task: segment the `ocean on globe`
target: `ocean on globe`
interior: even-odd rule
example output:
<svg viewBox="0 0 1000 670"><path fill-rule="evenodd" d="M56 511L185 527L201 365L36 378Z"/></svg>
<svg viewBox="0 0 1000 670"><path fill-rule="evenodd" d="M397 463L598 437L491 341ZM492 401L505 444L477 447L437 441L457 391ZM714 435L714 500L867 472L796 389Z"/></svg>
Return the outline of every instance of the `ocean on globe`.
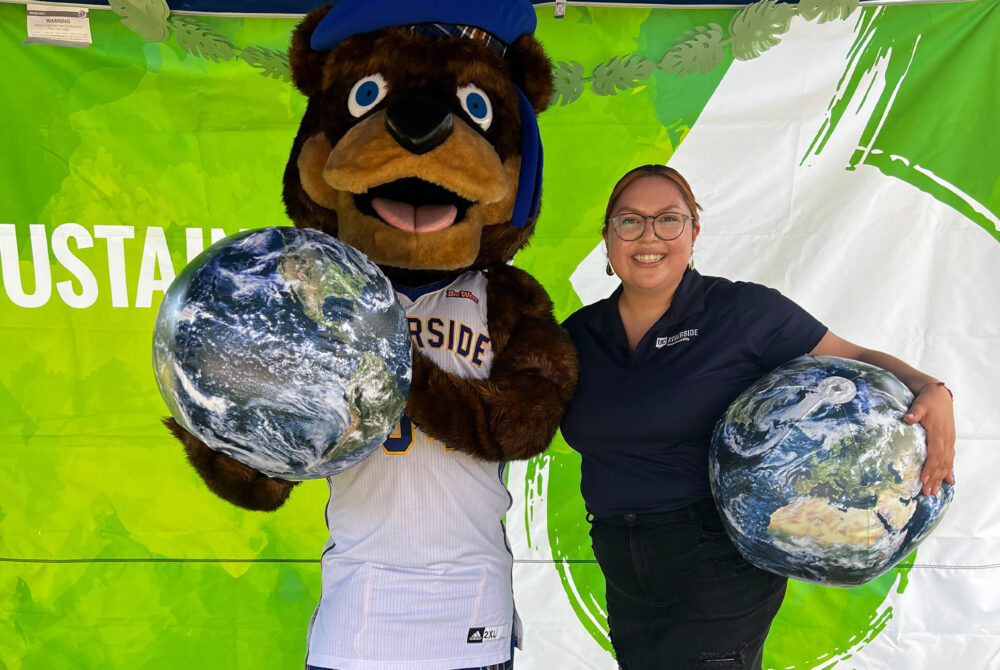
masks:
<svg viewBox="0 0 1000 670"><path fill-rule="evenodd" d="M925 431L919 424L906 424L902 418L915 397L895 376L874 366L838 357L804 355L774 370L735 400L715 427L710 450L710 480L715 500L732 541L745 559L760 568L795 579L835 586L853 587L871 581L896 565L938 524L953 497L953 487L945 482L936 496L922 496L920 474L926 458Z"/></svg>
<svg viewBox="0 0 1000 670"><path fill-rule="evenodd" d="M389 281L374 263L358 251L319 231L286 227L272 227L238 233L213 244L190 263L171 284L160 307L155 326L153 357L155 374L162 395L176 421L210 447L268 475L289 480L320 478L335 474L363 460L384 441L401 416L410 384L411 349L405 314Z"/></svg>

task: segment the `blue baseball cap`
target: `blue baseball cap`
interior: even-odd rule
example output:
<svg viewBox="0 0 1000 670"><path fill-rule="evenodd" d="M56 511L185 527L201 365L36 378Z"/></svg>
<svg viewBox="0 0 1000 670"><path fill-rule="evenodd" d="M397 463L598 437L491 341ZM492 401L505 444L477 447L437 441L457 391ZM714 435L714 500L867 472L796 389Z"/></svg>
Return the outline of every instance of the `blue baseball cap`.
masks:
<svg viewBox="0 0 1000 670"><path fill-rule="evenodd" d="M317 26L311 36L310 45L313 50L322 51L331 49L348 37L385 28L425 23L446 23L478 27L497 37L501 41L509 44L522 35L534 33L537 22L536 14L530 0L477 1L473 0L433 0L425 1L403 0L340 0L330 10Z"/></svg>

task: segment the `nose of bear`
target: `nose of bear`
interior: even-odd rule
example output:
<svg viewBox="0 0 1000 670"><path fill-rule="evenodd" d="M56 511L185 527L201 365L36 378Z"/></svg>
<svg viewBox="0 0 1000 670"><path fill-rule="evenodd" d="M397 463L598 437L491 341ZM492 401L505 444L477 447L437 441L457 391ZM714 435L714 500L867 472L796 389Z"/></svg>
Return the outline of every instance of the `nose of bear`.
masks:
<svg viewBox="0 0 1000 670"><path fill-rule="evenodd" d="M450 108L441 101L426 97L406 96L395 100L387 106L385 117L385 122L388 130L398 143L412 153L419 154L427 153L442 143L450 136L453 126L453 118Z"/></svg>

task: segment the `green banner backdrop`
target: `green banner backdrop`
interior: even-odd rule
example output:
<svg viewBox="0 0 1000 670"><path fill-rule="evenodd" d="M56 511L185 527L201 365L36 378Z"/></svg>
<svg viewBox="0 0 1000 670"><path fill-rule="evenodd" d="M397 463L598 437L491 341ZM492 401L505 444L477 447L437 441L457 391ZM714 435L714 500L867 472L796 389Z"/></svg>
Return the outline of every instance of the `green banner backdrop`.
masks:
<svg viewBox="0 0 1000 670"><path fill-rule="evenodd" d="M151 329L162 293L187 261L213 241L241 229L288 224L280 199L281 175L305 101L290 85L284 50L296 19L196 17L132 20L101 9L90 11L93 45L84 49L25 43L25 9L0 4L0 81L6 120L0 126L0 265L0 670L83 668L301 668L308 620L318 598L326 486L304 484L276 514L245 513L211 495L186 462L182 450L157 422L166 412L151 371ZM984 396L995 383L1000 235L1000 59L1000 1L859 8L849 0L815 0L791 6L764 0L742 9L674 10L570 7L564 20L540 7L538 35L555 64L557 100L539 119L546 155L542 215L533 242L514 261L544 282L561 319L606 289L590 266L607 192L618 176L639 163L671 163L686 173L707 208L698 261L710 273L766 282L787 293L846 337L892 351L960 388L959 497L937 534L895 570L857 590L793 584L766 646L766 668L991 667L1000 644L999 519L988 473L1000 440L1000 421ZM600 573L593 561L579 492L579 460L558 437L547 455L510 468L508 483L516 500L507 520L516 559L515 590L527 633L518 668L612 668Z"/></svg>

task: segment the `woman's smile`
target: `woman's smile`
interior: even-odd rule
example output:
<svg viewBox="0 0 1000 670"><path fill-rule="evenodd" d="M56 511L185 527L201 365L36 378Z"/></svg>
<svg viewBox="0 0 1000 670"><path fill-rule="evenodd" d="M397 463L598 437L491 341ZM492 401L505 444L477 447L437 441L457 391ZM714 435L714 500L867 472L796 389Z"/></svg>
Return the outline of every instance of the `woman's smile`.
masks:
<svg viewBox="0 0 1000 670"><path fill-rule="evenodd" d="M632 260L641 266L651 266L655 265L660 261L665 258L665 254L642 253L644 254L636 254L632 256Z"/></svg>

